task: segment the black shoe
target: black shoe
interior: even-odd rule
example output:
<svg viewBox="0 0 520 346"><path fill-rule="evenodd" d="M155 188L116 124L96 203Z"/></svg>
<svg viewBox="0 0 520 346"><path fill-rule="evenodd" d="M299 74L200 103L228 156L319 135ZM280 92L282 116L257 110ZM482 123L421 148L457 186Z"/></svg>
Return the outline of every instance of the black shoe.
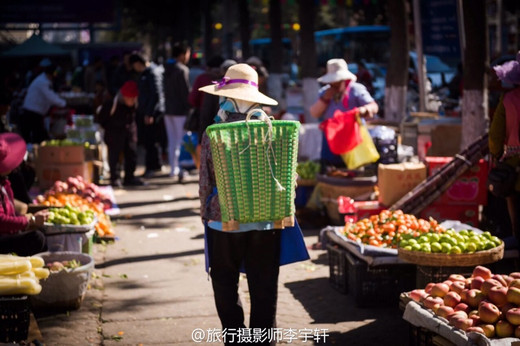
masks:
<svg viewBox="0 0 520 346"><path fill-rule="evenodd" d="M132 178L134 179L126 180L124 181L123 185L126 186L143 186L147 185L145 182L138 178Z"/></svg>
<svg viewBox="0 0 520 346"><path fill-rule="evenodd" d="M142 176L142 177L146 178L150 178L154 177L155 173L153 170L146 170Z"/></svg>
<svg viewBox="0 0 520 346"><path fill-rule="evenodd" d="M111 180L110 184L112 187L116 187L118 188L122 187L122 184L120 179L115 179L117 180Z"/></svg>

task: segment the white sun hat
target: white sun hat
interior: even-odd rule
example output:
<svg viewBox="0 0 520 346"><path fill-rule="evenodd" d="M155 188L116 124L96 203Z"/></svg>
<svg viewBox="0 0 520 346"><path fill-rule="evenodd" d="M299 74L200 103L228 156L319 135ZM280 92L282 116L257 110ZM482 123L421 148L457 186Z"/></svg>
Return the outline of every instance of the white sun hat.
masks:
<svg viewBox="0 0 520 346"><path fill-rule="evenodd" d="M225 97L268 105L278 105L277 101L265 95L258 90L258 74L250 65L241 63L229 67L225 75L222 80L210 85L199 88L198 90L211 94Z"/></svg>
<svg viewBox="0 0 520 346"><path fill-rule="evenodd" d="M328 84L340 81L347 80L352 80L354 83L357 79L356 75L349 71L347 63L344 59L330 59L327 63L327 73L324 75L318 78L318 82L325 84Z"/></svg>

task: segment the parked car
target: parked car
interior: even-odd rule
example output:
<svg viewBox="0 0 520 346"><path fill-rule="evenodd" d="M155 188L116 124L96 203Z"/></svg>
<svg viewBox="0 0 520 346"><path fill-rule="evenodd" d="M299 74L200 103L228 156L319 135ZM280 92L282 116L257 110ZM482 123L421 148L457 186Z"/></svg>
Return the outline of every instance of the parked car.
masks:
<svg viewBox="0 0 520 346"><path fill-rule="evenodd" d="M426 64L426 74L428 79L430 80L432 89L436 89L442 87L450 81L455 76L456 72L456 68L451 67L443 62L438 56L436 56L425 54ZM418 60L416 52L409 52L410 60L410 71L413 75L417 75L418 67Z"/></svg>

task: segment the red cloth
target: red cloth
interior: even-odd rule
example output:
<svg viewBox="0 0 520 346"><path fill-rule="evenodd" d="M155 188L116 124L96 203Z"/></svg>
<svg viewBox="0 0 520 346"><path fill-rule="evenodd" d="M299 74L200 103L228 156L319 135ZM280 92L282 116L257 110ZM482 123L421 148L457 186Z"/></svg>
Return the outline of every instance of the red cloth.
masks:
<svg viewBox="0 0 520 346"><path fill-rule="evenodd" d="M520 146L519 130L520 128L520 87L506 93L503 99L503 103L506 111L506 137L505 144L509 146L513 146L517 147Z"/></svg>
<svg viewBox="0 0 520 346"><path fill-rule="evenodd" d="M9 180L5 178L1 178L0 181L0 234L10 234L15 233L26 228L28 223L27 217L23 216L17 216L14 205L14 197Z"/></svg>
<svg viewBox="0 0 520 346"><path fill-rule="evenodd" d="M351 110L343 112L339 110L336 110L333 117L322 122L319 127L324 133L331 152L337 155L343 154L351 150L361 143L362 139L360 134L358 121L356 116L358 112L357 107Z"/></svg>

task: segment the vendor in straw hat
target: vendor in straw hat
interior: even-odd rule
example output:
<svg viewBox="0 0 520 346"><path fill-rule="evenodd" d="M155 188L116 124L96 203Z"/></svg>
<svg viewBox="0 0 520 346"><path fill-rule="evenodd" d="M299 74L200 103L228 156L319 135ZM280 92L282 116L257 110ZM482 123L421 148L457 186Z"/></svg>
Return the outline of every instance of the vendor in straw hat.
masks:
<svg viewBox="0 0 520 346"><path fill-rule="evenodd" d="M279 265L309 259L299 226L274 229L274 222L264 222L252 224L240 224L240 231L222 232L221 214L208 135L204 132L201 145L201 164L199 176L201 209L201 216L205 226L206 254L206 266L211 268L210 272L217 310L223 329L234 330L245 327L243 310L238 295L239 272L245 268L249 287L251 302L251 313L249 327L267 331L275 326ZM260 117L266 116L260 105L277 105L277 101L266 96L258 90L258 73L247 64L237 64L230 67L221 81L198 89L210 94L220 96L220 107L216 118L217 122L232 122L246 119L246 114L252 112ZM286 257L283 249L288 249L290 255ZM228 338L224 344L234 344ZM239 341L239 337L235 337L235 342Z"/></svg>
<svg viewBox="0 0 520 346"><path fill-rule="evenodd" d="M37 228L41 228L47 217L47 212L41 212L34 214L19 215L16 210L13 194L10 183L7 177L10 172L21 164L24 158L26 151L26 144L22 137L14 133L4 133L0 135L0 253L5 254L10 253L14 253L20 256L29 256L46 250L45 235Z"/></svg>
<svg viewBox="0 0 520 346"><path fill-rule="evenodd" d="M489 131L489 151L495 161L502 161L518 170L520 167L520 62L520 50L517 54L516 59L494 67L497 76L500 81L513 87L502 95L493 116ZM515 186L510 196L506 197L506 201L510 218L512 231L516 239L520 242L520 173L517 177Z"/></svg>
<svg viewBox="0 0 520 346"><path fill-rule="evenodd" d="M357 78L348 68L348 65L344 59L330 59L327 63L327 73L319 78L317 81L325 85L319 90L319 96L315 103L309 109L311 116L323 120L331 118L336 110L347 111L357 109L360 117L367 118L371 118L379 111L378 106L364 85L356 82ZM321 158L323 164L329 164L335 166L344 166L343 161L339 155L336 155L331 152L324 135L323 137Z"/></svg>

